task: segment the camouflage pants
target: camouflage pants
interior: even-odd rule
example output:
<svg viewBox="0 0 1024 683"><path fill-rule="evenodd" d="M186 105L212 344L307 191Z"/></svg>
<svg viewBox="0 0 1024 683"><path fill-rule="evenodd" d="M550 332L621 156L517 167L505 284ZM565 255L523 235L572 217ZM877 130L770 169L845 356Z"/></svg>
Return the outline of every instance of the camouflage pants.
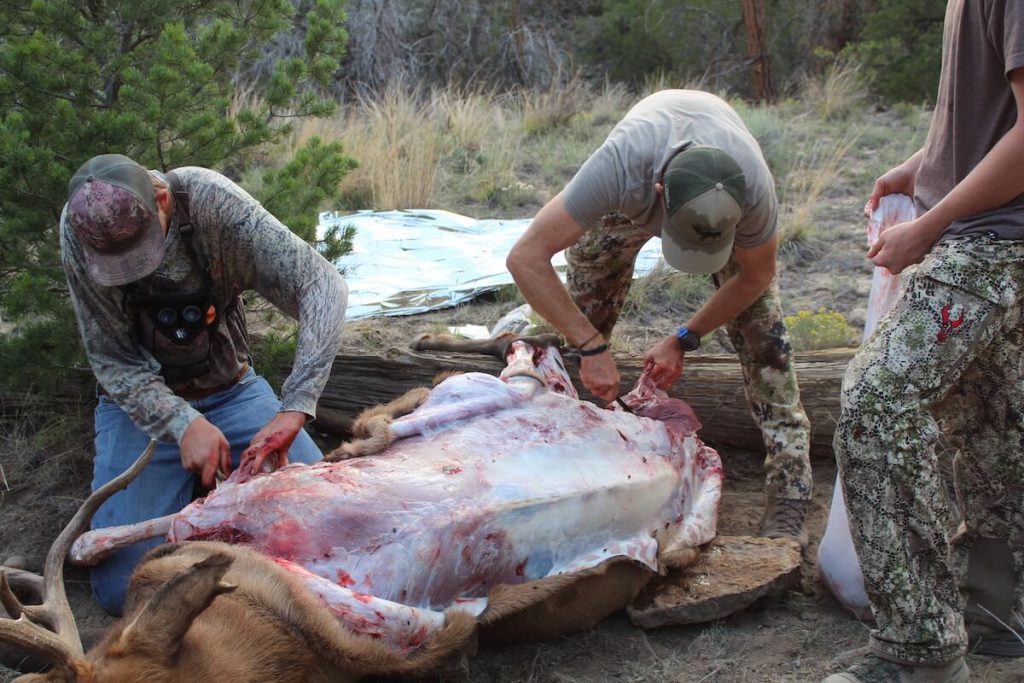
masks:
<svg viewBox="0 0 1024 683"><path fill-rule="evenodd" d="M841 416L834 441L852 532L878 626L871 634L873 650L887 659L911 663L943 662L965 653L964 602L959 588L971 543L999 539L1009 546L1015 595L1003 596L1018 618L1024 617L1024 324L1020 299L1024 286L1024 243L992 240L984 236L939 243L908 281L905 293L850 364L843 384ZM952 516L935 447L941 430L956 448L953 467L962 522L951 538Z"/></svg>
<svg viewBox="0 0 1024 683"><path fill-rule="evenodd" d="M809 500L812 492L812 478L809 457L809 422L801 405L791 349L783 319L777 283L773 282L766 292L727 326L731 341L739 356L752 417L762 433L766 449L766 493L769 497ZM574 301L595 327L607 338L617 321L630 287L637 254L651 236L618 214L609 214L566 251L568 290ZM716 288L738 271L738 266L731 260L713 277Z"/></svg>

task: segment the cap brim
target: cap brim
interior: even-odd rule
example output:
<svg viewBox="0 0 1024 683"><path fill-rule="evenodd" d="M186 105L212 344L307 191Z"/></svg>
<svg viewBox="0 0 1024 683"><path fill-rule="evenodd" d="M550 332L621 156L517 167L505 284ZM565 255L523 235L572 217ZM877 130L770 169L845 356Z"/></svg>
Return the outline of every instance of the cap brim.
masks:
<svg viewBox="0 0 1024 683"><path fill-rule="evenodd" d="M83 243L83 247L89 275L93 281L102 286L119 286L140 280L155 271L164 258L166 240L158 215L154 213L152 225L143 237L129 249L115 254L100 252L90 248L87 243Z"/></svg>
<svg viewBox="0 0 1024 683"><path fill-rule="evenodd" d="M733 240L729 240L719 249L711 252L688 249L676 242L663 231L662 236L662 253L665 260L670 266L682 272L694 274L710 274L718 272L725 266L732 252Z"/></svg>

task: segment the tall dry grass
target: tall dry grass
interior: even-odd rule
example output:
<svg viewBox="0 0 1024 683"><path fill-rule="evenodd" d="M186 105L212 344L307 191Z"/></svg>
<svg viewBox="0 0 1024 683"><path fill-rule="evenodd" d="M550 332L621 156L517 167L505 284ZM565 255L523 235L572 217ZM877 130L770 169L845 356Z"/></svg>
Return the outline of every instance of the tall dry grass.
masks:
<svg viewBox="0 0 1024 683"><path fill-rule="evenodd" d="M388 210L406 208L432 208L441 160L444 156L442 132L436 108L430 100L424 100L417 91L398 84L390 87L379 97L361 97L356 105L345 110L337 120L337 137L344 141L347 153L359 161L359 168L347 175L343 182L343 190L348 194L365 198L375 210Z"/></svg>
<svg viewBox="0 0 1024 683"><path fill-rule="evenodd" d="M805 76L801 81L801 99L813 108L815 115L824 120L839 120L848 118L864 107L868 98L868 80L863 69L857 62L841 58L833 58L825 67L821 74L814 76Z"/></svg>
<svg viewBox="0 0 1024 683"><path fill-rule="evenodd" d="M572 119L589 106L590 98L590 90L580 78L574 78L563 84L554 84L546 90L520 90L514 99L517 105L523 133L528 136L542 135L566 126Z"/></svg>
<svg viewBox="0 0 1024 683"><path fill-rule="evenodd" d="M314 134L328 140L342 140L347 154L355 158L361 165L345 177L341 189L351 204L379 210L410 208L446 208L463 201L486 201L517 186L516 166L528 116L532 125L543 126L538 117L544 115L546 98L481 91L444 90L427 93L396 86L378 96L363 97L333 119L305 122L297 133L298 143ZM520 105L526 100L530 107Z"/></svg>
<svg viewBox="0 0 1024 683"><path fill-rule="evenodd" d="M856 156L866 127L863 123L868 92L867 83L859 66L852 62L836 60L829 65L818 76L803 78L799 96L796 100L761 109L752 119L767 124L766 129L756 132L775 175L780 197L780 243L783 247L820 238L819 220L831 195L850 181L845 175Z"/></svg>
<svg viewBox="0 0 1024 683"><path fill-rule="evenodd" d="M780 180L784 185L785 200L780 208L781 245L797 242L806 242L817 236L817 216L827 200L828 194L839 186L844 164L861 137L861 132L850 128L836 139L817 139L798 152L793 163Z"/></svg>
<svg viewBox="0 0 1024 683"><path fill-rule="evenodd" d="M497 92L485 89L471 90L452 88L427 93L398 83L379 95L364 97L350 104L333 119L303 122L294 136L295 148L314 134L326 140L339 140L360 165L344 179L342 189L348 206L378 209L443 208L485 217L529 215L560 190L641 94L632 94L622 85L608 84L596 91L576 78L564 86L541 91ZM784 242L810 240L816 235L817 210L841 181L847 162L861 138L857 118L867 97L865 81L855 64L835 62L814 78L806 77L797 99L766 107L732 101L764 151L780 194ZM643 86L645 92L677 87L700 87L699 83L679 83L664 75L650 78Z"/></svg>

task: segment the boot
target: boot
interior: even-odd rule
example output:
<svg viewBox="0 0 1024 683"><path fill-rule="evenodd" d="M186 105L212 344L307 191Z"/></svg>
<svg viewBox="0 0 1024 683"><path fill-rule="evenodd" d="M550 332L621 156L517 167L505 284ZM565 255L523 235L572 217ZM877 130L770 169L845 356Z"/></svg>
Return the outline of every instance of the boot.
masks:
<svg viewBox="0 0 1024 683"><path fill-rule="evenodd" d="M871 653L866 653L845 671L828 677L821 683L967 683L969 679L969 670L962 656L946 664L937 666L925 665L902 665L881 658Z"/></svg>
<svg viewBox="0 0 1024 683"><path fill-rule="evenodd" d="M1015 589L1013 557L1008 543L1005 539L985 538L978 537L972 540L968 553L968 570L961 586L966 597L965 620L969 642L969 649L972 653L1003 657L1024 657L1024 623L1019 624L1013 613L1013 605ZM1013 629L1020 625L1016 634Z"/></svg>
<svg viewBox="0 0 1024 683"><path fill-rule="evenodd" d="M759 535L768 538L788 538L797 542L802 549L806 549L808 542L808 535L805 524L808 501L796 499L774 498L768 498L762 520Z"/></svg>

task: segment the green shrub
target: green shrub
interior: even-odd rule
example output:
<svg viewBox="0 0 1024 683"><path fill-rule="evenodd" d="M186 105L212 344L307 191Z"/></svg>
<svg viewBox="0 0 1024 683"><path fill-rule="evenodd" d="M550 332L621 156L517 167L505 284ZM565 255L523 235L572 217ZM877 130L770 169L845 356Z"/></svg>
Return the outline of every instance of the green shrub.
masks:
<svg viewBox="0 0 1024 683"><path fill-rule="evenodd" d="M870 79L872 91L885 100L892 102L913 102L932 101L936 95L941 64L941 43L946 2L942 0L879 0L877 8L866 15L861 40L844 49L840 55L863 65Z"/></svg>
<svg viewBox="0 0 1024 683"><path fill-rule="evenodd" d="M0 387L55 380L62 371L82 361L78 333L67 334L73 320L60 261L57 228L70 177L85 160L99 153L125 153L148 168L165 170L186 165L213 166L237 178L253 158L270 152L293 133L295 120L329 115L336 107L331 90L346 44L344 0L319 0L298 11L289 0L242 4L224 0L194 3L96 3L88 0L0 3L0 263L0 308L13 330L0 336ZM262 175L263 200L299 235L313 239L320 204L331 202L340 179L351 167L338 142L313 141L282 168ZM281 59L250 95L240 96L233 77L262 54L264 46L303 27L304 57ZM335 235L335 251L345 250L344 235Z"/></svg>
<svg viewBox="0 0 1024 683"><path fill-rule="evenodd" d="M735 61L738 42L743 40L743 29L740 3L724 3L707 0L682 2L674 0L601 0L593 14L577 21L580 53L584 63L599 69L611 80L642 83L645 77L655 74L699 77L703 74L725 71L721 63Z"/></svg>
<svg viewBox="0 0 1024 683"><path fill-rule="evenodd" d="M856 331L850 326L841 313L822 308L817 312L801 311L794 315L783 318L789 333L790 342L795 350L804 351L855 346Z"/></svg>

